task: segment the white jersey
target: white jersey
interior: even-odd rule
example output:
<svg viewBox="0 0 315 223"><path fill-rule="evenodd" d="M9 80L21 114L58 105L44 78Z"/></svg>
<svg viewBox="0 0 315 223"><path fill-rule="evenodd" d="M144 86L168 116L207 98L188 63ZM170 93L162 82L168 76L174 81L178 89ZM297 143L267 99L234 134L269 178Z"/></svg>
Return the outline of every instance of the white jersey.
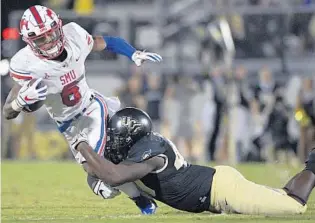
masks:
<svg viewBox="0 0 315 223"><path fill-rule="evenodd" d="M48 89L47 99L45 101L45 107L52 118L57 121L65 121L70 119L87 107L90 102L91 95L93 94L93 90L88 87L85 76L85 61L93 46L93 38L89 33L76 23L72 22L63 26L63 29L65 37L65 48L67 52L67 58L62 62L38 58L34 54L29 46L27 46L22 49L13 56L10 63L10 73L12 78L22 86L26 81L33 79L43 78L43 83L47 85Z"/></svg>

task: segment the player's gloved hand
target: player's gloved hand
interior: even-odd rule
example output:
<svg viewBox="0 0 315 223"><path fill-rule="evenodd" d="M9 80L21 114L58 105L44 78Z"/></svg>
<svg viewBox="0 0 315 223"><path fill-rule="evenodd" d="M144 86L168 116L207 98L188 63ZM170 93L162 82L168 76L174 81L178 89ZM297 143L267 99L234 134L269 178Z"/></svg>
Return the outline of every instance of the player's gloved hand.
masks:
<svg viewBox="0 0 315 223"><path fill-rule="evenodd" d="M12 106L14 110L21 110L26 106L34 103L41 100L45 100L47 95L47 87L46 85L42 87L38 88L39 83L42 81L42 78L38 78L34 83L30 85L30 81L26 82L21 88L19 91L17 98L12 102Z"/></svg>
<svg viewBox="0 0 315 223"><path fill-rule="evenodd" d="M93 191L95 194L103 198L104 199L111 199L121 194L121 192L117 189L113 188L110 186L106 184L100 180L98 180L94 186Z"/></svg>
<svg viewBox="0 0 315 223"><path fill-rule="evenodd" d="M152 199L146 197L142 195L139 196L134 198L129 198L132 200L133 200L140 210L142 214L146 215L150 215L155 214L156 211L158 206L157 206L156 202Z"/></svg>
<svg viewBox="0 0 315 223"><path fill-rule="evenodd" d="M79 143L84 142L88 143L88 137L86 133L82 132L79 133L73 137L71 141L70 142L71 148L74 148L72 149L77 150L77 147Z"/></svg>
<svg viewBox="0 0 315 223"><path fill-rule="evenodd" d="M160 62L162 61L162 57L159 54L153 53L142 51L137 51L132 55L132 59L137 66L143 65L142 64L143 62L147 60L154 62Z"/></svg>

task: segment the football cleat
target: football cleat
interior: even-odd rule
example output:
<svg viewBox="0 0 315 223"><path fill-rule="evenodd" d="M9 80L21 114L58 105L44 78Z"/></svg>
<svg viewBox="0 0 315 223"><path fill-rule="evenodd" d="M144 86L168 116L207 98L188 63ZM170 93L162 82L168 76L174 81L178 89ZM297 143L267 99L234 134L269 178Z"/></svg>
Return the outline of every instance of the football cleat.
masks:
<svg viewBox="0 0 315 223"><path fill-rule="evenodd" d="M150 215L155 214L156 211L158 206L157 206L156 202L152 199L146 197L142 195L139 196L134 198L131 198L135 203L140 210L143 215Z"/></svg>

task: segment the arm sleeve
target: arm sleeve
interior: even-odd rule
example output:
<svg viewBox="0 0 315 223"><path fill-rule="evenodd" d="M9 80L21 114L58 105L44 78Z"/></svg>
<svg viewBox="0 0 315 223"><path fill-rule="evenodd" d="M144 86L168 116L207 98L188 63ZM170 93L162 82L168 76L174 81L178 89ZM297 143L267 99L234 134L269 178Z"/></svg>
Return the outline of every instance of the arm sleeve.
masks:
<svg viewBox="0 0 315 223"><path fill-rule="evenodd" d="M104 36L104 40L106 43L106 49L115 53L123 55L127 57L131 60L132 60L132 56L136 51L137 50L123 39L118 37Z"/></svg>
<svg viewBox="0 0 315 223"><path fill-rule="evenodd" d="M159 155L164 153L165 151L165 147L163 146L161 146L161 144L157 142L152 142L150 143L143 143L143 144L132 148L129 152L127 161L135 162L136 163L140 163L144 161L152 158Z"/></svg>

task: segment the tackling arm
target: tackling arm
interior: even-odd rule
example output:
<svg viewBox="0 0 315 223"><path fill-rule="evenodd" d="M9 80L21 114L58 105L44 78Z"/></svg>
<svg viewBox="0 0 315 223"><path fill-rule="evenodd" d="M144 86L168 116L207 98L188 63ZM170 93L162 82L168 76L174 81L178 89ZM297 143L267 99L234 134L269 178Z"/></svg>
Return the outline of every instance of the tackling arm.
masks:
<svg viewBox="0 0 315 223"><path fill-rule="evenodd" d="M20 84L14 83L14 85L11 90L9 94L3 107L3 114L4 116L7 120L16 118L19 115L20 111L17 111L13 109L12 105L13 101L17 98L19 91L21 88Z"/></svg>
<svg viewBox="0 0 315 223"><path fill-rule="evenodd" d="M109 161L103 158L96 154L90 146L87 143L83 142L78 144L76 150L80 152L86 160L90 168L96 176L100 179L105 182L111 186L117 186L128 182L132 182L136 180L140 179L152 171L157 169L163 165L164 160L159 160L162 158L156 157L152 158L141 163L135 163L128 165L120 164L116 165Z"/></svg>

